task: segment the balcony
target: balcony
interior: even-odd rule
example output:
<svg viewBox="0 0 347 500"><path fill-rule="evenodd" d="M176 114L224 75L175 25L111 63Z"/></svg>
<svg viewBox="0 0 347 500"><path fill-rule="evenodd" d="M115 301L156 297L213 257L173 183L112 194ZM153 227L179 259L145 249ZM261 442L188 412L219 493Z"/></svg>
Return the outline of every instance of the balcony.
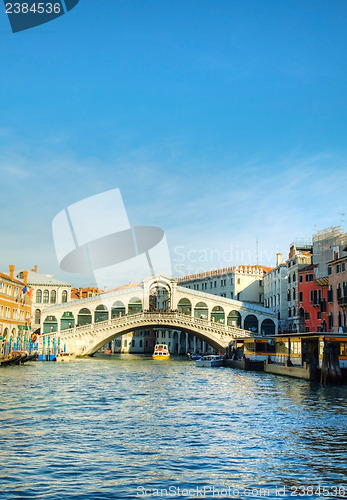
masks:
<svg viewBox="0 0 347 500"><path fill-rule="evenodd" d="M339 297L337 301L341 308L342 307L347 307L347 294L345 295L344 295L340 297Z"/></svg>

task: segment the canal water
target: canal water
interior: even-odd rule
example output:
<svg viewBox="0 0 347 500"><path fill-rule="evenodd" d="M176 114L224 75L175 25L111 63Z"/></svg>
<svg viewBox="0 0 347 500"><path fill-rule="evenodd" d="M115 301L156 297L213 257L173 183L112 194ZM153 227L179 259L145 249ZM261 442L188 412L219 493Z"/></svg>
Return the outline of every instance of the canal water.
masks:
<svg viewBox="0 0 347 500"><path fill-rule="evenodd" d="M317 498L324 495L333 498L347 498L346 470L347 458L347 387L323 387L319 384L261 373L244 372L227 368L197 368L194 363L179 358L164 362L156 362L146 356L122 355L77 360L69 363L29 363L23 366L0 369L0 499L37 498L52 499L191 498L240 498L261 496L268 498Z"/></svg>

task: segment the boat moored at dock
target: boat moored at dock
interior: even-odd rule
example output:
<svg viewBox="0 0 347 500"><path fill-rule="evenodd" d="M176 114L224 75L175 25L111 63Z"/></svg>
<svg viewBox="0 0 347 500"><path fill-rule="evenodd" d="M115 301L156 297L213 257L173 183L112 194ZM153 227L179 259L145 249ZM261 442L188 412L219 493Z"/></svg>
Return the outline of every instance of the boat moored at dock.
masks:
<svg viewBox="0 0 347 500"><path fill-rule="evenodd" d="M275 336L240 338L230 344L227 350L226 366L248 370L263 370L268 373L272 373L311 380L320 380L324 383L331 382L347 382L347 334L343 333L311 332L303 333L287 333Z"/></svg>

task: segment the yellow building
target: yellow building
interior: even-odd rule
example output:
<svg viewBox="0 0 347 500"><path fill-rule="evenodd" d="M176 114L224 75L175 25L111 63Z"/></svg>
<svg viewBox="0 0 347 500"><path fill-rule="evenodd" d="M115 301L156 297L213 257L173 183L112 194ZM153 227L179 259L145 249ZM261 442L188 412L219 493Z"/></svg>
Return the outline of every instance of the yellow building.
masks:
<svg viewBox="0 0 347 500"><path fill-rule="evenodd" d="M9 265L9 274L0 273L0 349L3 342L8 342L12 339L14 341L24 332L30 328L31 308L31 291L27 284L27 272L23 276L23 282L14 277L14 272L15 266Z"/></svg>

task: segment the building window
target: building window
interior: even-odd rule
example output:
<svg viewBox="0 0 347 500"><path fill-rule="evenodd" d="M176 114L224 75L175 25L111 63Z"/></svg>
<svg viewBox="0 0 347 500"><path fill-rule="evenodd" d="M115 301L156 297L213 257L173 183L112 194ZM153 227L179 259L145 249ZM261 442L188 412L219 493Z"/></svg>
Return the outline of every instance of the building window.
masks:
<svg viewBox="0 0 347 500"><path fill-rule="evenodd" d="M40 289L36 291L36 301L37 303L41 303L42 301L42 289L41 291Z"/></svg>
<svg viewBox="0 0 347 500"><path fill-rule="evenodd" d="M296 280L296 275L294 271L293 276L293 282L297 281Z"/></svg>
<svg viewBox="0 0 347 500"><path fill-rule="evenodd" d="M328 275L331 275L332 273L332 267L330 266L328 266Z"/></svg>
<svg viewBox="0 0 347 500"><path fill-rule="evenodd" d="M299 277L299 282L302 283L303 283L303 277L301 274Z"/></svg>
<svg viewBox="0 0 347 500"><path fill-rule="evenodd" d="M41 311L38 309L36 309L35 312L35 324L40 324L41 318Z"/></svg>
<svg viewBox="0 0 347 500"><path fill-rule="evenodd" d="M63 290L62 295L62 303L68 302L67 301L67 291L65 290Z"/></svg>
<svg viewBox="0 0 347 500"><path fill-rule="evenodd" d="M345 263L342 263L341 266L341 271L344 272L345 272Z"/></svg>
<svg viewBox="0 0 347 500"><path fill-rule="evenodd" d="M302 302L303 300L303 292L299 292L299 301Z"/></svg>
<svg viewBox="0 0 347 500"><path fill-rule="evenodd" d="M336 274L339 274L340 272L340 264L337 264L336 267Z"/></svg>
<svg viewBox="0 0 347 500"><path fill-rule="evenodd" d="M52 289L50 299L50 303L54 303L52 304L56 303L56 292L57 291L53 290Z"/></svg>
<svg viewBox="0 0 347 500"><path fill-rule="evenodd" d="M44 290L43 295L43 303L48 303L49 301L49 292L48 290Z"/></svg>

